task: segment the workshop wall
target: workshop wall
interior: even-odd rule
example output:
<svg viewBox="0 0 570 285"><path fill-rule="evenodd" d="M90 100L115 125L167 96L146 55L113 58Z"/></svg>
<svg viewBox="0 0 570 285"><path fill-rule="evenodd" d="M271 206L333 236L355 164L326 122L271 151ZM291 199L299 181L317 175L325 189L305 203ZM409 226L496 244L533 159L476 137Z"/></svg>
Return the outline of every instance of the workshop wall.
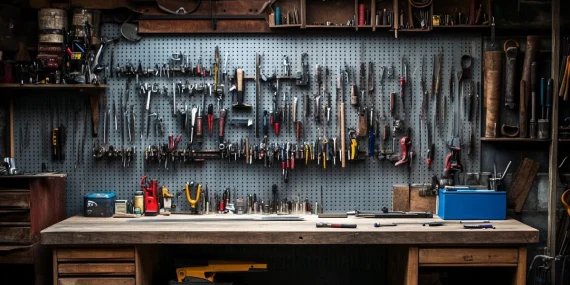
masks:
<svg viewBox="0 0 570 285"><path fill-rule="evenodd" d="M264 75L281 74L283 57L288 56L292 64L292 75L300 69L301 53L308 53L311 72L310 90L297 88L293 80L280 80L281 92L292 88L286 99L290 103L294 95L299 97L299 116L303 123L302 141L313 142L318 136L314 120L303 117L303 98L306 93L313 94L317 91L311 70L317 63L329 68L328 89L331 93L332 115L331 124L325 128L328 139L339 132L335 125L336 103L336 76L345 63L359 74L359 62L373 61L374 65L374 105L376 111L382 106L388 123L392 123L388 107L390 92L398 93L402 56L408 61L408 72L404 111L398 98L396 105L395 118L404 119L405 127L411 127L412 148L416 152L411 173L404 166L396 168L392 162L369 158L364 161L349 161L345 170L329 161L326 169L311 160L308 166L298 159L295 170L290 170L288 183L283 183L279 161L272 168L264 167L262 160L246 166L243 156L236 161L216 159L200 163L177 163L168 165L166 170L163 163L144 163L143 149L149 144L168 144L168 134L184 133L179 148L185 148L190 137L181 128L180 115L173 119L172 86L174 80L192 84L213 82L213 78L185 77L140 77L140 83L166 85L169 94L152 96L151 109L164 119L165 135L159 138L151 131L148 138L144 135L141 142L139 124L146 97L140 94L133 78L130 90L129 104L134 106L136 117L134 146L137 152L129 166L124 167L120 158L97 159L92 156L92 148L97 139L91 137L88 97L78 94L40 94L18 97L15 101L17 132L29 122L29 144L22 143L27 135L15 136L19 167L22 171L39 172L43 162L46 168L67 173L67 216L75 215L82 209L84 193L101 191L115 191L120 199L132 199L135 191L140 189L139 180L145 173L178 194L190 179L208 186L211 195L220 194L227 188L232 189L232 199L255 193L262 199L270 200L272 184L278 185L280 199L307 199L312 203L324 203L324 211L375 210L391 205L392 185L406 183L429 183L433 175L441 176L448 151L446 143L452 136L453 114L448 85L450 73L460 71L460 57L465 54L473 55L473 83L481 81L481 37L477 34L462 33L433 36L420 36L395 38L370 35L224 35L145 36L140 42L119 41L109 45L103 56L103 62L108 64L114 53L114 63L123 66L130 61L136 67L140 59L144 68L152 68L156 64L168 63L173 53L189 53L192 65L201 57L204 67L213 63L215 46L219 47L221 60L228 54L227 70L232 73L236 67L243 67L247 76L254 76L255 53L263 54L261 64ZM426 84L431 90L432 56L437 55L441 47L443 52L442 98L447 97L446 119L432 131L436 145L433 166L429 171L426 165L427 138L425 128L420 132L420 124L422 60ZM464 100L454 100L461 104L461 120L460 135L464 143L472 132L473 154L461 153L465 172L478 172L480 165L479 141L480 123L478 116L470 123L464 118ZM102 142L104 110L118 108L127 78L108 78L109 88L106 92L106 105L101 105L98 141ZM50 129L61 123L67 127L66 158L65 162L52 162L50 154ZM235 144L249 135L250 143L259 143L264 137L256 138L254 128L232 126L226 122L226 139ZM282 124L282 133L277 137L270 131L269 143L295 143L294 128ZM261 106L257 121L260 125L263 109L272 110L272 94L269 84L262 83ZM231 118L255 118L254 111L235 111L231 109L231 96L226 93L222 105L229 110L228 122ZM349 86L344 87L347 113L346 126L355 129L357 120L356 109L350 105ZM212 137L205 133L204 142L198 149L218 149L217 124ZM253 80L246 80L245 103L255 104L255 88ZM111 38L120 37L118 25L104 24L101 35ZM394 76L379 83L379 66L394 67ZM177 97L178 103L201 104L201 97L185 94ZM120 126L118 133L112 127L109 138L110 145L121 146ZM182 194L173 200L183 211L190 208ZM428 121L434 126L435 101L430 99ZM206 106L213 103L216 117L218 113L215 97L206 96ZM368 137L360 139L360 150L366 152ZM399 152L399 139L404 132L398 134L394 151ZM73 155L78 151L80 156L76 163ZM455 98L460 98L456 82ZM356 76L355 83L360 86L360 80ZM280 92L278 100L280 106L282 97Z"/></svg>

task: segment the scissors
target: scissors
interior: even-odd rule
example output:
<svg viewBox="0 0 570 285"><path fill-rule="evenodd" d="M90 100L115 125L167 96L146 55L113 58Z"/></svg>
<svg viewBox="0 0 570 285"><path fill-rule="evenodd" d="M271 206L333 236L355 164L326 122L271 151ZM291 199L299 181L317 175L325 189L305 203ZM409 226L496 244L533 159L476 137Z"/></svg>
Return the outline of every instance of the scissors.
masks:
<svg viewBox="0 0 570 285"><path fill-rule="evenodd" d="M468 55L463 55L461 58L461 68L462 70L458 72L458 76L460 84L464 79L470 79L472 75L472 68L473 60L472 56Z"/></svg>

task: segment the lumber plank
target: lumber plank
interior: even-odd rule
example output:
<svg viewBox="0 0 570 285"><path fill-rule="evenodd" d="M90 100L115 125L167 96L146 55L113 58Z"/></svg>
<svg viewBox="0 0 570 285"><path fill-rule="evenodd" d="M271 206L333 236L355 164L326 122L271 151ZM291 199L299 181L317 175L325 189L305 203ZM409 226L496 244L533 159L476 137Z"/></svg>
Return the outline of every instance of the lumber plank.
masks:
<svg viewBox="0 0 570 285"><path fill-rule="evenodd" d="M59 263L58 266L58 271L59 275L114 275L135 275L135 263Z"/></svg>
<svg viewBox="0 0 570 285"><path fill-rule="evenodd" d="M530 190L538 172L540 165L541 164L536 161L528 158L524 158L520 164L513 177L511 186L507 194L507 198L508 204L512 206L514 210L518 213L521 211Z"/></svg>
<svg viewBox="0 0 570 285"><path fill-rule="evenodd" d="M66 261L78 261L95 260L118 261L131 261L135 259L134 248L78 248L80 249L72 248L64 248L58 250L57 254L59 262Z"/></svg>
<svg viewBox="0 0 570 285"><path fill-rule="evenodd" d="M410 211L410 193L409 189L407 185L394 185L392 188L392 210L395 211L406 211L404 212Z"/></svg>

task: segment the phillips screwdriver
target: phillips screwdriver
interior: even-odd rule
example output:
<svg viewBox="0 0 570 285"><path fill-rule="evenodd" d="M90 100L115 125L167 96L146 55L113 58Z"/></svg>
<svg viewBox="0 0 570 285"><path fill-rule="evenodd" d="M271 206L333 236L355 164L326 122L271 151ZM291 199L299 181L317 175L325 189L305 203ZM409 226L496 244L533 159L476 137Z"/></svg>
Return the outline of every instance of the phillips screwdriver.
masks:
<svg viewBox="0 0 570 285"><path fill-rule="evenodd" d="M207 123L208 133L211 137L213 130L213 124L214 118L213 109L213 105L211 104L208 105L207 116Z"/></svg>
<svg viewBox="0 0 570 285"><path fill-rule="evenodd" d="M357 224L353 224L337 223L326 223L318 222L320 223L316 223L316 227L319 228L357 228Z"/></svg>

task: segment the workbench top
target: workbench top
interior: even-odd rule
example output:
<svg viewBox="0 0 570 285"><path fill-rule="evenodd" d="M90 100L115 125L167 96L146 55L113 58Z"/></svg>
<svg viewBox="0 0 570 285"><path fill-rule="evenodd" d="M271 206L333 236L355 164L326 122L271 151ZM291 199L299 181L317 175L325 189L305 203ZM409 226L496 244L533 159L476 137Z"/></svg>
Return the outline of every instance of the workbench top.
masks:
<svg viewBox="0 0 570 285"><path fill-rule="evenodd" d="M347 218L319 218L315 215L300 216L305 221L265 221L261 220L247 221L242 220L249 218L259 219L275 215L232 215L214 214L197 216L174 214L170 216L164 216L129 218L95 218L78 215L67 219L41 231L41 243L47 245L96 245L165 244L342 244L400 244L463 245L524 244L539 242L539 231L514 219L491 221L496 229L464 229L460 221L444 221L437 217L430 219L385 219L363 218L351 216ZM431 227L420 224L412 224L382 227L373 227L374 222L388 223L431 222L442 221L446 223L442 226ZM316 228L317 222L332 223L356 223L358 228Z"/></svg>

